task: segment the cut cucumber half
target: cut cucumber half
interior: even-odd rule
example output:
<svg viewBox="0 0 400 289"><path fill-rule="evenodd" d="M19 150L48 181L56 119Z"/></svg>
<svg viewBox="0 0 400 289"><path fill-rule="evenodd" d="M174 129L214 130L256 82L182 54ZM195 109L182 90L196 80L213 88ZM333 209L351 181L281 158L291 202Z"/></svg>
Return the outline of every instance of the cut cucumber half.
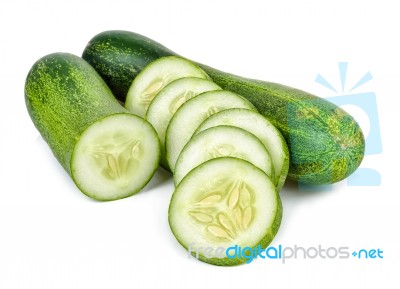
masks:
<svg viewBox="0 0 400 289"><path fill-rule="evenodd" d="M183 148L190 139L200 124L208 117L220 111L232 108L242 108L256 110L251 103L237 94L224 90L216 91L205 92L189 100L180 107L173 116L168 126L166 134L166 157L170 168L173 172L179 155Z"/></svg>
<svg viewBox="0 0 400 289"><path fill-rule="evenodd" d="M211 159L221 157L234 157L246 160L262 170L272 179L274 173L271 158L263 143L254 135L243 129L231 126L216 126L203 131L193 136L183 149L175 165L174 178L175 185L178 185L185 175L199 165Z"/></svg>
<svg viewBox="0 0 400 289"><path fill-rule="evenodd" d="M261 141L267 149L271 157L275 174L274 182L277 187L278 191L283 187L289 170L289 151L286 143L282 135L276 127L267 119L258 113L245 109L229 109L213 115L204 121L195 132L195 134L216 126L225 125L233 126L241 128L251 133L261 140Z"/></svg>
<svg viewBox="0 0 400 289"><path fill-rule="evenodd" d="M150 122L157 132L160 140L162 154L160 163L164 168L169 169L165 154L165 136L168 125L173 115L183 103L197 95L207 91L220 90L222 89L220 87L211 81L205 79L192 77L184 77L186 78L181 78L174 81L169 84L157 94L150 104L146 114L146 120Z"/></svg>
<svg viewBox="0 0 400 289"><path fill-rule="evenodd" d="M130 196L141 190L149 181L154 174L159 163L160 153L160 148L157 134L150 124L137 116L126 113L127 114L115 114L104 118L98 121L85 130L80 137L73 151L71 161L71 173L74 181L81 191L90 197L99 200L114 200Z"/></svg>
<svg viewBox="0 0 400 289"><path fill-rule="evenodd" d="M129 89L126 100L125 107L131 112L141 117L145 117L147 109L149 105L157 93L161 91L167 84L177 79L185 77L195 77L209 79L206 73L200 68L188 60L174 56L167 56L169 57L164 57L152 62L143 69L136 77L133 81Z"/></svg>
<svg viewBox="0 0 400 289"><path fill-rule="evenodd" d="M224 266L241 264L249 260L245 256L233 258L226 256L212 256L211 248L215 250L219 247L226 248L237 246L243 248L248 247L252 248L257 247L266 248L274 238L280 226L282 215L282 207L279 195L274 184L264 172L245 160L234 158L225 157L210 160L197 167L184 177L173 193L169 208L169 223L172 231L178 242L194 256L207 263Z"/></svg>
<svg viewBox="0 0 400 289"><path fill-rule="evenodd" d="M158 166L160 155L160 146L156 132L149 122L130 113L119 104L104 81L90 65L80 57L65 53L53 53L38 60L32 67L27 76L25 86L25 99L28 112L34 124L51 149L54 155L82 192L95 199L105 201L120 199L135 194L150 180Z"/></svg>

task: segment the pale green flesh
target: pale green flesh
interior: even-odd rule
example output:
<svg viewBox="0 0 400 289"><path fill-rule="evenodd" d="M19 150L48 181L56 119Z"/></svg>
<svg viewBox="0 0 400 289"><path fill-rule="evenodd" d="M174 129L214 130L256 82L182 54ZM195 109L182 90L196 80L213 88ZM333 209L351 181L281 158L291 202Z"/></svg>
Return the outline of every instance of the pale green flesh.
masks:
<svg viewBox="0 0 400 289"><path fill-rule="evenodd" d="M234 157L246 160L262 170L272 179L274 174L270 155L261 141L252 134L240 128L229 126L216 126L195 135L191 139L182 150L176 163L174 174L174 179L175 185L178 185L185 175L199 165L211 159L221 157Z"/></svg>
<svg viewBox="0 0 400 289"><path fill-rule="evenodd" d="M116 114L107 117L96 122L83 132L74 149L71 162L72 176L78 187L86 194L92 198L105 201L123 198L138 192L150 179L153 175L158 165L160 154L160 148L157 136L151 125L140 118L136 116L128 114Z"/></svg>
<svg viewBox="0 0 400 289"><path fill-rule="evenodd" d="M283 187L289 168L289 153L287 145L282 135L267 119L258 113L244 109L229 109L215 114L204 121L195 132L196 134L212 127L223 125L235 126L243 129L255 135L264 145L268 151L271 157L275 174L274 182L278 189L278 191Z"/></svg>
<svg viewBox="0 0 400 289"><path fill-rule="evenodd" d="M246 161L234 158L218 158L209 161L192 170L182 181L175 190L169 208L169 223L175 237L185 248L191 248L192 252L201 247L228 247L237 245L243 247L255 247L270 232L280 209L279 200L275 186L266 174ZM221 265L233 264L226 258L218 260L216 264ZM205 262L213 263L215 260L210 259ZM205 256L200 251L200 258Z"/></svg>
<svg viewBox="0 0 400 289"><path fill-rule="evenodd" d="M168 125L173 115L183 103L197 95L206 91L221 90L219 86L208 80L200 78L190 77L184 77L186 78L181 78L174 81L169 84L158 93L149 105L146 115L146 120L150 122L156 130L160 140L162 156L161 157L161 164L168 169L168 164L165 157L165 136Z"/></svg>
<svg viewBox="0 0 400 289"><path fill-rule="evenodd" d="M148 107L155 96L159 92L168 84L177 79L185 77L195 77L208 79L207 74L200 68L191 62L182 58L174 56L167 56L159 59L151 63L136 76L129 89L126 100L125 107L131 112L139 116L144 118Z"/></svg>
<svg viewBox="0 0 400 289"><path fill-rule="evenodd" d="M198 127L205 119L214 114L221 111L232 108L242 108L255 110L254 106L244 98L230 91L220 90L222 91L213 91L203 93L189 100L180 107L173 116L168 126L166 134L166 155L169 167L174 172L175 164L181 151Z"/></svg>

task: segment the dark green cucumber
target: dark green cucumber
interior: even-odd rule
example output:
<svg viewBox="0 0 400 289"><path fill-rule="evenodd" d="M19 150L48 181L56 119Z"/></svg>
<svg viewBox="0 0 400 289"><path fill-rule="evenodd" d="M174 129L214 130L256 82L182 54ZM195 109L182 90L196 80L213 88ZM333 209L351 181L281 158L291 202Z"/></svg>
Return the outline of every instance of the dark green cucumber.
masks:
<svg viewBox="0 0 400 289"><path fill-rule="evenodd" d="M199 64L212 79L216 83L224 89L233 91L250 100L260 113L269 119L282 133L289 147L291 163L288 176L292 179L309 184L327 184L336 182L345 178L355 171L363 159L365 145L363 133L355 120L348 114L337 106L330 102L306 92L279 84L245 78L222 72L205 65ZM113 89L114 93L120 95L126 95L128 87L139 71L141 67L158 57L177 54L153 40L135 33L123 31L109 31L98 34L90 41L83 54L83 58L93 65L101 75L106 75L105 80L111 87L117 82L126 79L125 83L119 86L127 89ZM114 79L112 75L105 72L118 70L119 75ZM131 63L140 63L135 69L131 69Z"/></svg>
<svg viewBox="0 0 400 289"><path fill-rule="evenodd" d="M123 31L112 31L99 34L89 43L84 52L82 57L90 63L97 71L105 81L116 97L120 100L124 102L131 84L133 80L140 71L151 62L165 56L175 55L174 53L163 46L141 35Z"/></svg>
<svg viewBox="0 0 400 289"><path fill-rule="evenodd" d="M97 72L84 60L74 55L63 53L55 53L43 57L34 64L27 76L25 87L25 98L28 111L34 124L60 163L70 175L80 190L87 195L95 199L105 201L123 198L138 192L152 177L158 165L160 154L160 147L157 135L152 126L144 120L131 114L121 106Z"/></svg>

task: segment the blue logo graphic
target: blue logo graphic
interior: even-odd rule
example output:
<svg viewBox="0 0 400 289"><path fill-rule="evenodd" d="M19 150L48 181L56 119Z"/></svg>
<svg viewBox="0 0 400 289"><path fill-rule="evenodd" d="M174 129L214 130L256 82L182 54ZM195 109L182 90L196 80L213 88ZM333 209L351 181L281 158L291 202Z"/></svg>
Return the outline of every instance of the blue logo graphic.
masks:
<svg viewBox="0 0 400 289"><path fill-rule="evenodd" d="M265 259L280 259L284 265L287 259L313 259L317 258L324 259L349 259L350 255L349 247L331 247L325 248L321 245L307 248L295 245L293 247L289 247L278 245L278 247L270 246L264 249L259 245L256 247L241 247L236 245L226 249L226 257L230 259L241 258L245 258L247 264L251 263L253 260L258 258ZM383 259L383 250L379 248L375 249L361 249L350 254L354 257L354 258L361 259Z"/></svg>
<svg viewBox="0 0 400 289"><path fill-rule="evenodd" d="M255 247L242 247L238 245L234 245L230 247L217 247L209 246L206 244L198 245L195 243L191 243L188 248L188 257L190 258L194 255L198 260L200 255L206 259L215 258L222 259L226 258L231 259L245 259L248 264L252 262L254 259L279 260L284 264L289 260L300 259L352 259L350 260L359 259L384 259L382 248L364 248L356 250L352 250L347 246L342 246L338 247L334 246L325 247L320 244L317 246L305 247L296 245L290 246L284 246L280 244L277 246L269 246L266 248L262 248L260 244Z"/></svg>
<svg viewBox="0 0 400 289"><path fill-rule="evenodd" d="M382 152L382 145L377 107L376 96L374 92L355 92L358 90L365 84L374 78L370 72L365 73L355 84L348 86L346 82L347 78L348 62L338 62L341 88L336 88L319 73L314 81L333 92L333 95L326 98L328 100L339 106L353 106L365 113L369 121L370 129L368 133L364 131L365 141L365 156L383 153ZM360 167L351 175L347 178L347 186L379 186L381 183L381 176L379 172L372 168ZM304 184L299 184L299 189L308 191L313 190L330 190L333 185L327 185L310 188L312 187Z"/></svg>

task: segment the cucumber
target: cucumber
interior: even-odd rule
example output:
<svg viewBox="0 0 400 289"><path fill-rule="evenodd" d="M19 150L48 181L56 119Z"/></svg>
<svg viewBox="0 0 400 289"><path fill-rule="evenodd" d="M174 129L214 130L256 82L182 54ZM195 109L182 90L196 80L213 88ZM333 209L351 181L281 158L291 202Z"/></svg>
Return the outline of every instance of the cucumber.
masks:
<svg viewBox="0 0 400 289"><path fill-rule="evenodd" d="M174 178L175 185L178 185L185 175L199 165L213 158L226 157L236 157L248 161L263 171L273 180L274 174L270 155L261 141L254 135L238 127L220 125L207 129L193 136L183 149L175 165Z"/></svg>
<svg viewBox="0 0 400 289"><path fill-rule="evenodd" d="M89 42L83 53L82 58L89 62L97 71L107 84L113 93L120 101L124 103L130 86L133 80L139 72L143 70L148 64L162 57L173 55L173 52L161 46L156 45L155 42L149 42L149 39L138 34L122 31L116 31L109 33L102 33L98 35Z"/></svg>
<svg viewBox="0 0 400 289"><path fill-rule="evenodd" d="M365 147L364 137L361 129L356 121L347 113L343 109L328 101L303 91L292 88L279 84L246 79L209 68L206 70L215 82L225 89L234 91L242 95L252 102L260 113L272 122L280 131L288 144L290 155L290 166L288 176L293 180L312 185L330 184L342 180L355 171L363 159Z"/></svg>
<svg viewBox="0 0 400 289"><path fill-rule="evenodd" d="M133 113L141 117L145 117L147 109L156 94L162 90L166 85L175 80L184 77L195 77L207 79L208 77L204 71L192 63L182 58L174 56L167 57L164 57L153 62L146 66L137 76L133 81L129 89L126 100L125 105L126 108Z"/></svg>
<svg viewBox="0 0 400 289"><path fill-rule="evenodd" d="M264 117L258 113L247 109L229 109L215 114L206 119L199 127L196 131L195 134L199 133L212 127L227 125L241 128L256 136L264 145L268 151L271 157L274 169L275 178L273 179L278 191L282 188L286 179L289 167L289 153L286 142L280 132Z"/></svg>
<svg viewBox="0 0 400 289"><path fill-rule="evenodd" d="M165 136L168 125L173 115L176 111L183 103L197 95L207 91L222 90L219 86L209 80L192 77L186 77L174 81L169 84L158 93L152 101L147 109L146 118L153 126L157 132L160 140L162 156L160 163L163 167L169 170L168 163L165 157Z"/></svg>
<svg viewBox="0 0 400 289"><path fill-rule="evenodd" d="M34 124L60 163L72 178L79 189L88 196L94 199L104 201L114 200L126 197L136 193L145 186L154 174L159 162L160 152L160 146L156 132L148 122L131 114L120 105L102 79L92 67L84 60L74 55L63 53L54 53L46 56L37 61L28 73L25 85L25 98L28 111Z"/></svg>
<svg viewBox="0 0 400 289"><path fill-rule="evenodd" d="M280 130L288 145L290 156L290 165L288 177L297 181L310 184L325 184L337 182L345 178L355 171L363 159L365 144L363 134L358 124L351 116L334 104L309 93L293 88L279 84L240 77L217 70L205 65L198 64L211 78L215 82L224 89L233 91L241 95L253 103L260 113L267 118ZM132 32L122 31L106 31L95 36L86 46L83 57L97 69L102 75L106 75L105 79L111 86L116 82L122 79L127 79L121 87L129 86L131 80L135 78L140 69L132 68L130 64L136 62L144 65L161 56L177 54L153 40L141 35ZM118 70L120 76L114 77L112 73L107 74L107 70L114 71ZM249 52L243 52L244 57Z"/></svg>
<svg viewBox="0 0 400 289"><path fill-rule="evenodd" d="M254 106L244 98L230 91L220 90L222 91L215 91L205 92L189 100L180 107L173 116L168 126L166 134L166 157L170 169L174 171L176 162L182 149L190 139L197 128L206 118L220 111L231 108L243 108L255 110Z"/></svg>
<svg viewBox="0 0 400 289"><path fill-rule="evenodd" d="M184 177L174 191L169 208L169 225L178 242L194 256L197 256L200 260L211 264L225 266L242 264L248 260L244 257L228 258L227 256L220 258L216 257L212 258L203 251L207 246L215 249L218 247L227 248L235 246L255 248L259 246L264 249L271 243L279 228L282 217L282 207L279 195L273 183L264 172L248 162L237 158L223 157L210 160L197 167Z"/></svg>

